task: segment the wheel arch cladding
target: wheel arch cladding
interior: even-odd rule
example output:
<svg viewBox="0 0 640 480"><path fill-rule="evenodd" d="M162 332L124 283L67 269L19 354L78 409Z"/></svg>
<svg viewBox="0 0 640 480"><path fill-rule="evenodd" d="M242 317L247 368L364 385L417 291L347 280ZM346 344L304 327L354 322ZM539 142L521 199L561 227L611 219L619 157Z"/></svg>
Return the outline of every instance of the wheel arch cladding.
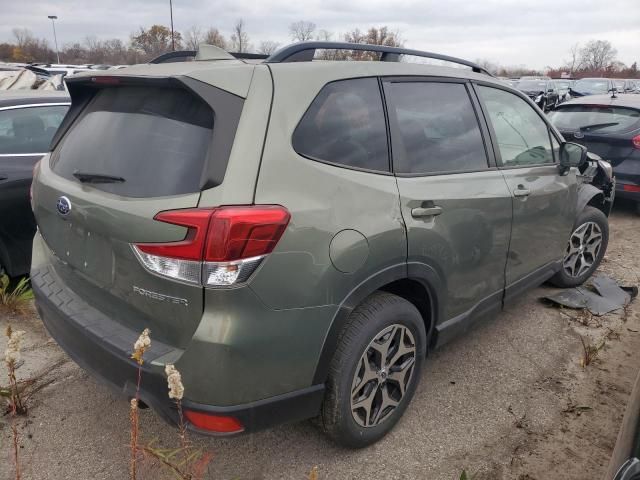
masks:
<svg viewBox="0 0 640 480"><path fill-rule="evenodd" d="M411 278L407 276L407 264L401 264L390 267L367 279L352 290L342 302L332 321L324 342L313 379L313 384L324 383L327 379L330 363L335 353L341 334L348 323L349 316L354 309L376 291L385 291L397 295L413 304L419 311L425 323L425 329L427 333L427 343L426 347L430 346L438 316L437 288L431 284L431 280L424 278Z"/></svg>
<svg viewBox="0 0 640 480"><path fill-rule="evenodd" d="M587 205L592 206L602 211L608 217L608 212L603 201L605 200L604 193L596 187L590 184L582 184L578 190L577 209L576 211L578 215L582 212Z"/></svg>

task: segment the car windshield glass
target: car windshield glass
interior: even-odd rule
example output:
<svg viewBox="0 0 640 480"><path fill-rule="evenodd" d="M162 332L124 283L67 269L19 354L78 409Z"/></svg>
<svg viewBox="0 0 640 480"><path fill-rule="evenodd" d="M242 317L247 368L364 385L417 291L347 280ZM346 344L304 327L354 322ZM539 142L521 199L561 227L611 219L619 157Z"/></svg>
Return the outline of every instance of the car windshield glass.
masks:
<svg viewBox="0 0 640 480"><path fill-rule="evenodd" d="M599 92L606 93L608 90L608 82L605 80L598 80L582 79L584 80L579 80L574 84L573 90L580 91L595 92Z"/></svg>
<svg viewBox="0 0 640 480"><path fill-rule="evenodd" d="M634 130L640 128L640 111L628 108L621 107L601 106L579 105L573 105L558 109L550 114L551 121L558 129L565 130L576 131L581 129L586 132L593 130L598 133L622 133Z"/></svg>
<svg viewBox="0 0 640 480"><path fill-rule="evenodd" d="M544 91L546 86L546 82L542 81L525 80L518 82L517 87L522 90L533 91Z"/></svg>

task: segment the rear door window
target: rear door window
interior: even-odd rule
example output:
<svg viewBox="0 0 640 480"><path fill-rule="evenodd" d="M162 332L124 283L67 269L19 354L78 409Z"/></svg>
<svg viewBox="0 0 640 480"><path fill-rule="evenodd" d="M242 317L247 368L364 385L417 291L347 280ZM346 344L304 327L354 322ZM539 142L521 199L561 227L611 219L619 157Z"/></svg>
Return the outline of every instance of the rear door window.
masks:
<svg viewBox="0 0 640 480"><path fill-rule="evenodd" d="M293 146L297 153L311 159L354 168L381 171L389 171L389 163L386 128L381 96L377 79L373 78L360 78L333 82L326 85L315 98L294 132L292 140Z"/></svg>
<svg viewBox="0 0 640 480"><path fill-rule="evenodd" d="M390 82L385 84L385 95L387 99L391 124L397 125L398 135L392 135L393 141L394 168L397 174L424 174L463 171L476 171L488 168L488 161L477 117L465 85L460 83L412 82Z"/></svg>
<svg viewBox="0 0 640 480"><path fill-rule="evenodd" d="M52 169L61 176L75 180L74 174L79 173L85 174L118 177L125 181L110 183L92 183L93 187L115 194L132 197L154 197L193 193L199 191L204 168L211 142L214 117L212 109L202 100L186 90L174 88L139 86L123 86L101 89L95 96L59 144L52 158Z"/></svg>
<svg viewBox="0 0 640 480"><path fill-rule="evenodd" d="M69 107L65 105L56 105L52 106L24 107L0 110L0 154L20 154L24 155L31 154L43 154L49 151L50 143Z"/></svg>
<svg viewBox="0 0 640 480"><path fill-rule="evenodd" d="M551 113L550 118L553 124L559 129L574 131L581 130L585 132L590 132L608 134L625 133L640 129L640 110L636 110L628 108L613 106L572 105L557 109Z"/></svg>

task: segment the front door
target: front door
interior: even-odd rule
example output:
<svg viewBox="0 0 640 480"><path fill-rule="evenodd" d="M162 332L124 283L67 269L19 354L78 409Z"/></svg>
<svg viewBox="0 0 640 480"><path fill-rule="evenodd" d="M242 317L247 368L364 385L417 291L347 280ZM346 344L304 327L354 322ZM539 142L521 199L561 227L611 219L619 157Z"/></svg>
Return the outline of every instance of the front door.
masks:
<svg viewBox="0 0 640 480"><path fill-rule="evenodd" d="M559 143L546 122L529 102L515 94L500 88L480 85L476 87L481 101L488 116L495 141L494 147L498 165L505 179L512 196L513 220L506 272L507 298L535 284L541 283L555 273L559 261L563 258L568 240L576 217L577 189L575 170L561 176L556 160Z"/></svg>

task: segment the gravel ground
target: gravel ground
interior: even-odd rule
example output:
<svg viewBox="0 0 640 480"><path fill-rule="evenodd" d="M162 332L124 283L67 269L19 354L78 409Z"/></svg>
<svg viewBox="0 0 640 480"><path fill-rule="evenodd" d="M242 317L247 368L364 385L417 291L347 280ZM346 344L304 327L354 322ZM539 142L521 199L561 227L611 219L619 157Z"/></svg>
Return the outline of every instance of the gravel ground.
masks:
<svg viewBox="0 0 640 480"><path fill-rule="evenodd" d="M498 316L477 326L471 332L430 355L417 392L403 419L389 436L369 449L353 451L336 448L309 421L230 439L190 437L195 446L213 454L205 479L305 479L316 465L321 479L458 479L464 468L477 479L600 479L604 473L640 362L640 300L626 310L594 319L574 311L546 307L537 298L555 289L544 286L529 292ZM21 316L2 314L0 326L3 330L8 322L28 332L23 366L17 371L21 379L37 376L43 387L30 398L29 416L18 421L23 479L128 479L129 451L128 401L95 381L70 361L47 335L34 312ZM624 203L615 209L611 219L611 240L602 271L627 284L640 284L640 219ZM152 411L141 412L141 435L144 441L156 440L164 446L177 445L176 430L163 423ZM13 478L8 417L0 418L0 478ZM579 336L594 344L606 341L596 361L585 368L579 364L583 348ZM147 461L139 478L176 478ZM0 378L6 378L6 372L0 368ZM2 337L0 351L6 346Z"/></svg>

